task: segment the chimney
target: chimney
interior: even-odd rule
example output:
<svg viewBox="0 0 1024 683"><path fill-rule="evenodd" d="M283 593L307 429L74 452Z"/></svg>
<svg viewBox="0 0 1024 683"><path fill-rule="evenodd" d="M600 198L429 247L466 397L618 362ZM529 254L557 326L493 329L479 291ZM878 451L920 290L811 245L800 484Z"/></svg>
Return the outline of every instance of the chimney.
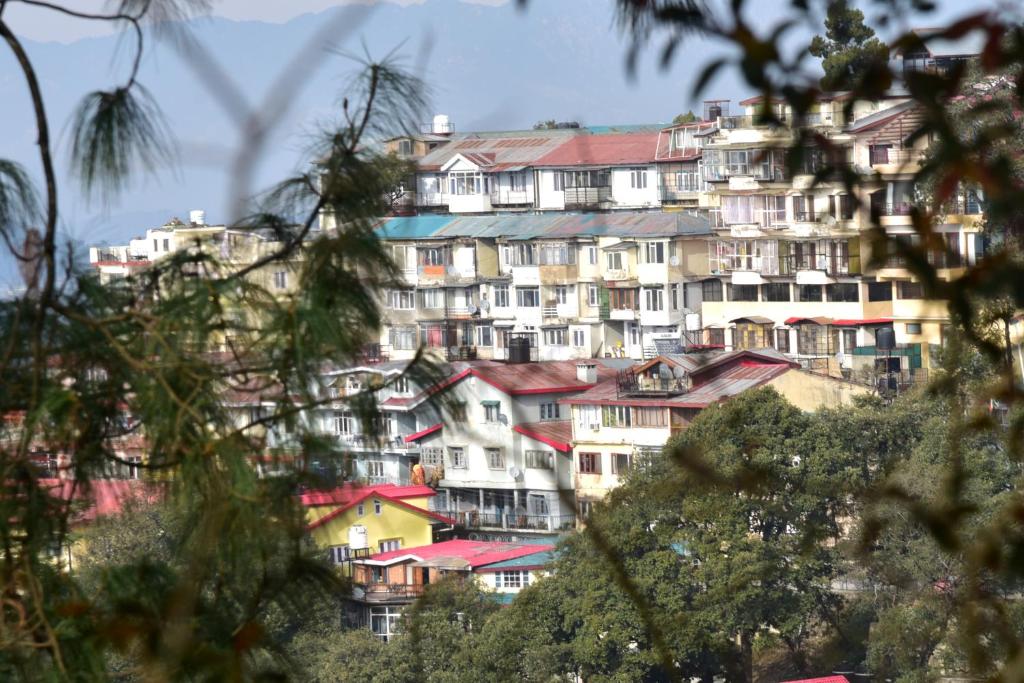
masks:
<svg viewBox="0 0 1024 683"><path fill-rule="evenodd" d="M577 378L580 382L588 384L596 384L597 380L597 366L595 362L590 360L582 360L576 363Z"/></svg>

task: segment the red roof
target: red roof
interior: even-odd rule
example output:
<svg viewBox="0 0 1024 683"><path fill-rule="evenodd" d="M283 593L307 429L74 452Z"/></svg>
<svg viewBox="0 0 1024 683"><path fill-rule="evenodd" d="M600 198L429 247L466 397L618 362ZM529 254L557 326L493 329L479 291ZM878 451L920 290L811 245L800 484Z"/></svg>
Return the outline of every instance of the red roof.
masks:
<svg viewBox="0 0 1024 683"><path fill-rule="evenodd" d="M76 522L91 522L99 517L120 514L130 501L149 503L157 502L161 495L161 488L157 485L141 480L109 480L97 479L86 482L67 479L40 479L39 484L53 496L65 502L84 503L85 507L80 514L73 516Z"/></svg>
<svg viewBox="0 0 1024 683"><path fill-rule="evenodd" d="M345 483L340 487L327 491L311 491L300 495L300 501L303 506L333 505L346 505L358 498L362 498L371 493L375 493L388 498L397 499L432 496L437 493L432 488L420 485L400 486L392 484L361 485L350 483Z"/></svg>
<svg viewBox="0 0 1024 683"><path fill-rule="evenodd" d="M808 679L803 679L784 682L782 683L849 683L848 679L844 676L838 675L840 676L832 676Z"/></svg>
<svg viewBox="0 0 1024 683"><path fill-rule="evenodd" d="M786 325L809 323L821 325L828 325L833 324L831 319L826 317L822 317L790 317L785 320Z"/></svg>
<svg viewBox="0 0 1024 683"><path fill-rule="evenodd" d="M365 561L376 564L389 564L405 559L421 562L436 559L455 559L467 562L468 568L473 569L492 564L552 550L555 546L523 543L488 542L464 540L460 539L416 547L395 550L372 555Z"/></svg>
<svg viewBox="0 0 1024 683"><path fill-rule="evenodd" d="M562 421L546 421L515 425L512 430L551 446L560 451L567 452L571 451L572 430L571 421L566 420Z"/></svg>
<svg viewBox="0 0 1024 683"><path fill-rule="evenodd" d="M306 494L302 496L302 504L309 506L315 506L327 504L336 504L328 500L321 502L307 502L307 498L317 501L322 500L316 496L323 495L330 496L340 492L339 496L344 500L339 507L309 524L306 529L312 530L326 524L353 507L371 497L386 500L393 505L447 524L453 524L455 520L407 503L401 499L436 495L435 489L425 486L406 486L400 487L388 484L378 485L354 487L348 484L346 489L352 493L351 497L344 499L346 486L324 494Z"/></svg>
<svg viewBox="0 0 1024 683"><path fill-rule="evenodd" d="M443 423L439 423L420 431L409 435L404 439L406 443L411 443L419 439L441 430L443 426Z"/></svg>
<svg viewBox="0 0 1024 683"><path fill-rule="evenodd" d="M657 151L659 132L591 135L581 135L571 138L565 143L541 157L535 162L534 166L617 165L647 163L655 161Z"/></svg>

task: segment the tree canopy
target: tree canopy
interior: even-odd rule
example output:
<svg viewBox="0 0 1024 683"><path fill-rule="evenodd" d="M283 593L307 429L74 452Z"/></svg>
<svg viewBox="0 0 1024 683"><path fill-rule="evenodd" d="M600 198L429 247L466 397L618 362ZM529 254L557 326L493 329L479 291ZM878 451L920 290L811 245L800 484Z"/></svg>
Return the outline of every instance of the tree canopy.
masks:
<svg viewBox="0 0 1024 683"><path fill-rule="evenodd" d="M810 54L821 59L824 75L820 81L824 90L847 90L865 74L873 72L879 63L884 65L888 58L888 47L876 37L873 29L865 24L863 12L855 7L851 7L846 0L834 0L828 4L825 22L825 36L818 35L813 38L809 47Z"/></svg>

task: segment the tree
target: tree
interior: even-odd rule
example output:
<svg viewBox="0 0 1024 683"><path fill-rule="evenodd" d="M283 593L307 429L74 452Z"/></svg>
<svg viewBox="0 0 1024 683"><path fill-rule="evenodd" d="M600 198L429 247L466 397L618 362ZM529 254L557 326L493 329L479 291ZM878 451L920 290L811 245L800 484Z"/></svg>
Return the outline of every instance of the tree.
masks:
<svg viewBox="0 0 1024 683"><path fill-rule="evenodd" d="M123 31L132 38L130 68L123 80L106 90L85 94L68 127L72 170L90 196L112 201L139 176L174 159L174 145L155 104L138 80L138 67L154 31L172 32L202 83L218 82L210 91L239 121L244 134L233 160L234 213L227 222L234 236L215 244L199 241L159 261L120 286L105 286L76 267L71 251L58 238L61 204L47 102L40 84L44 77L2 14L11 1L0 2L0 37L16 58L34 110L42 188L36 189L24 167L0 159L0 237L24 268L26 294L0 303L0 411L5 417L0 448L0 586L5 596L0 677L10 680L106 679L112 655L125 657L138 677L156 680L193 678L242 680L289 669L277 641L308 608L312 596L338 595L346 586L305 543L305 519L294 495L299 486L319 485L307 467L315 459L343 457L297 416L324 401L315 381L325 363L352 363L379 327L378 291L397 282L397 270L375 236L372 222L386 211L395 168L370 142L402 132L402 122L419 120L423 86L391 61L367 61L342 95L339 116L317 136L309 151L317 166L262 192L251 187L251 175L271 129L277 125L312 65L301 56L285 69L266 102L252 103L178 21L205 9L202 0L122 0L108 13L91 14L57 3L25 3ZM119 443L143 437L147 447L146 477L164 482L167 514L179 531L171 561L158 561L166 546L154 540L153 553L113 557L86 575L62 572L48 560L49 549L67 543L77 508L52 492L32 463L32 452L39 449L71 458L62 473L82 489L120 462ZM276 407L242 421L223 398L242 392ZM268 278L276 269L290 269L300 284L282 297ZM279 457L284 476L260 479L253 457ZM125 534L150 535L153 526L142 517L128 517ZM285 447L271 447L268 432L288 433ZM329 230L314 230L322 216ZM122 542L107 534L111 549ZM338 33L338 21L323 30Z"/></svg>
<svg viewBox="0 0 1024 683"><path fill-rule="evenodd" d="M879 63L884 65L888 58L888 47L875 36L875 31L864 23L864 15L860 10L849 6L846 0L835 0L829 3L825 22L826 36L815 36L812 40L809 49L810 54L821 59L824 75L821 80L821 87L826 90L847 90L867 73L871 73Z"/></svg>
<svg viewBox="0 0 1024 683"><path fill-rule="evenodd" d="M701 119L691 110L686 111L688 112L678 114L673 118L672 122L674 125L697 122Z"/></svg>

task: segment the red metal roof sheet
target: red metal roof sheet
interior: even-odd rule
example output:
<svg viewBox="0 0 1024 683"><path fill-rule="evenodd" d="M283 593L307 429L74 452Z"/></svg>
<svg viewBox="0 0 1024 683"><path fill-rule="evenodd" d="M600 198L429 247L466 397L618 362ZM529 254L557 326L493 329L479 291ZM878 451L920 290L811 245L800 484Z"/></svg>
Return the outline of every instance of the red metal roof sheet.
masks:
<svg viewBox="0 0 1024 683"><path fill-rule="evenodd" d="M857 326L883 324L889 324L893 322L893 318L875 318L871 319L842 319L833 321L831 325L838 326Z"/></svg>
<svg viewBox="0 0 1024 683"><path fill-rule="evenodd" d="M332 505L346 505L357 498L361 498L368 494L374 493L392 499L432 496L436 493L432 488L420 485L400 486L393 484L360 485L352 483L345 483L340 487L327 491L311 491L300 495L300 503L305 506Z"/></svg>
<svg viewBox="0 0 1024 683"><path fill-rule="evenodd" d="M790 317L785 320L785 325L790 325L806 323L811 323L821 325L828 325L833 324L832 319L825 317Z"/></svg>
<svg viewBox="0 0 1024 683"><path fill-rule="evenodd" d="M591 135L582 135L574 137L537 160L534 165L541 166L614 165L645 163L653 162L656 158L659 133L627 133L625 134Z"/></svg>
<svg viewBox="0 0 1024 683"><path fill-rule="evenodd" d="M84 509L72 517L76 523L93 521L99 517L120 514L131 501L151 503L157 502L162 494L162 486L141 480L92 480L87 483L81 481L52 479L39 479L39 485L51 495L63 501L84 504Z"/></svg>
<svg viewBox="0 0 1024 683"><path fill-rule="evenodd" d="M848 679L844 676L838 675L836 676L830 676L817 678L796 680L784 682L782 683L849 683Z"/></svg>
<svg viewBox="0 0 1024 683"><path fill-rule="evenodd" d="M420 431L412 434L405 437L405 443L411 443L419 439L436 432L442 429L444 423L439 423Z"/></svg>
<svg viewBox="0 0 1024 683"><path fill-rule="evenodd" d="M431 511L407 503L400 498L417 497L424 495L436 495L435 491L429 487L421 486L393 487L397 489L412 489L429 492L424 494L411 493L400 496L391 496L386 494L386 487L395 485L375 485L355 488L359 493L336 509L309 524L306 529L312 530L326 524L361 502L371 497L387 500L389 504L393 505L446 524L454 524L454 520Z"/></svg>
<svg viewBox="0 0 1024 683"><path fill-rule="evenodd" d="M368 562L385 564L408 558L414 561L423 561L440 558L453 558L465 561L471 569L534 554L552 550L555 546L547 545L473 541L460 539L416 547L378 553L367 558Z"/></svg>
<svg viewBox="0 0 1024 683"><path fill-rule="evenodd" d="M513 430L519 433L551 446L560 451L567 452L571 451L572 431L571 420L547 421L514 425Z"/></svg>

